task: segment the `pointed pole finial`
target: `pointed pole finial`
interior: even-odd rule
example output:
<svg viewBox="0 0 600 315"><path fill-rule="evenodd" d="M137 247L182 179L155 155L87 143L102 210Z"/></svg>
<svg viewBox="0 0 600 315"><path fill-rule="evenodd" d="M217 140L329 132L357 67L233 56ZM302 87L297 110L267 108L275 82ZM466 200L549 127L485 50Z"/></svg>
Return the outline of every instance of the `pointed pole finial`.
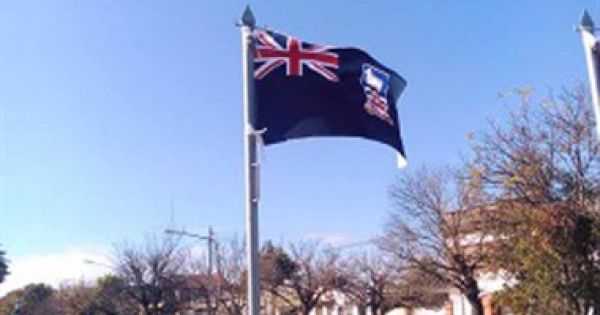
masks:
<svg viewBox="0 0 600 315"><path fill-rule="evenodd" d="M586 30L590 32L593 32L595 27L594 24L594 23L588 11L586 10L584 10L581 20L580 25L581 29Z"/></svg>
<svg viewBox="0 0 600 315"><path fill-rule="evenodd" d="M249 5L247 5L241 18L241 21L242 25L251 27L255 26L255 19L253 14L251 10Z"/></svg>

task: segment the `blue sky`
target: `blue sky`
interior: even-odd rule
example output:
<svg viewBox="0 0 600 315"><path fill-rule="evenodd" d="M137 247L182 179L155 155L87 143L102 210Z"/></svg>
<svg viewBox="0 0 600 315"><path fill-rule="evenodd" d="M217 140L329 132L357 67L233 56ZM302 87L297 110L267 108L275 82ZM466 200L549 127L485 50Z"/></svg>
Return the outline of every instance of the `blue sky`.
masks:
<svg viewBox="0 0 600 315"><path fill-rule="evenodd" d="M53 253L77 246L104 246L164 229L171 224L200 233L211 224L224 236L244 231L240 34L234 25L247 2L237 1L30 1L4 0L0 2L0 244L14 260L27 255ZM466 133L484 128L488 118L503 119L505 105L497 93L521 86L532 86L540 93L587 80L583 51L578 34L572 31L586 7L600 23L600 6L597 1L422 1L249 1L259 25L273 28L316 43L361 47L408 80L408 87L400 103L402 126L410 167L458 163L461 152L467 152ZM394 152L384 145L357 139L311 139L266 147L263 152L262 193L260 220L261 237L282 240L321 237L352 242L378 234L390 205L386 189L403 171L396 170Z"/></svg>

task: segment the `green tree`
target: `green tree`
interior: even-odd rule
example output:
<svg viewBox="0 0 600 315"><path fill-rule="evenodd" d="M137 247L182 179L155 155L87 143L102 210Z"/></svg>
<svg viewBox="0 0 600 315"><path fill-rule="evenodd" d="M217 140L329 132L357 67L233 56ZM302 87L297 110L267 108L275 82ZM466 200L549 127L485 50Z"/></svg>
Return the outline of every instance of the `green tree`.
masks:
<svg viewBox="0 0 600 315"><path fill-rule="evenodd" d="M24 291L22 287L19 289L13 290L4 295L0 300L0 314L4 315L8 315L12 314L16 304L23 300Z"/></svg>
<svg viewBox="0 0 600 315"><path fill-rule="evenodd" d="M1 250L0 251L0 283L4 282L4 281L6 277L9 273L8 268L8 264L5 251Z"/></svg>
<svg viewBox="0 0 600 315"><path fill-rule="evenodd" d="M135 301L128 296L127 291L128 285L126 281L114 275L110 274L97 279L92 294L92 298L86 309L86 314L118 315L135 314L139 309Z"/></svg>

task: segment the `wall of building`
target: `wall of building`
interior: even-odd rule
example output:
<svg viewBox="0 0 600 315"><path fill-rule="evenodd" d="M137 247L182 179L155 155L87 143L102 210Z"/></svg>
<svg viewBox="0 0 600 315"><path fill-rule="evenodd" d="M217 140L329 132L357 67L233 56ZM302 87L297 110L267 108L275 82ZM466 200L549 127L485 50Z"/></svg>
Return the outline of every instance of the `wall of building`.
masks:
<svg viewBox="0 0 600 315"><path fill-rule="evenodd" d="M443 308L438 310L432 309L427 309L421 308L417 309L409 310L405 308L397 308L385 314L388 315L446 315L446 314Z"/></svg>

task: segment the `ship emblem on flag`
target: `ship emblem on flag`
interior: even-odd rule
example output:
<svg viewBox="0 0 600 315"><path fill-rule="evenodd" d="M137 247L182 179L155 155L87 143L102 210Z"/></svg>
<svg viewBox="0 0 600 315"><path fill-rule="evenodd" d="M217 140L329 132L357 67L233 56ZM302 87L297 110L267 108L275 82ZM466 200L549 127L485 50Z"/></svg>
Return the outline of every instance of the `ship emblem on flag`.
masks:
<svg viewBox="0 0 600 315"><path fill-rule="evenodd" d="M287 76L302 76L305 66L330 81L336 82L339 80L337 75L332 70L338 68L338 54L328 51L327 47L305 43L297 39L287 35L285 45L281 45L270 35L264 31L259 30L255 32L256 44L255 57L254 61L261 64L254 72L256 79L262 79L281 66L285 66Z"/></svg>

